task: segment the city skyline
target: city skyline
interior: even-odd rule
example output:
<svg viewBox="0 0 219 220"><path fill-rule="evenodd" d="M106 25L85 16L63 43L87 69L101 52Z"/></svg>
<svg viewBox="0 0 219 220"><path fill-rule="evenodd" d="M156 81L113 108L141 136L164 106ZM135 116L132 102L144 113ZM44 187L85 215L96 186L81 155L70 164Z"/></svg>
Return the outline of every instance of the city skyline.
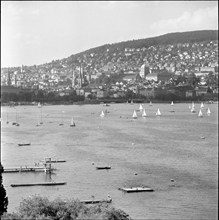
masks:
<svg viewBox="0 0 219 220"><path fill-rule="evenodd" d="M126 2L107 1L97 2L80 2L76 1L66 2L57 2L17 1L15 2L1 2L1 67L9 67L25 65L37 65L68 57L71 55L102 45L115 43L123 41L153 37L173 32L179 32L201 30L218 30L218 1L197 1L161 2L157 1L141 2L136 2L132 1Z"/></svg>

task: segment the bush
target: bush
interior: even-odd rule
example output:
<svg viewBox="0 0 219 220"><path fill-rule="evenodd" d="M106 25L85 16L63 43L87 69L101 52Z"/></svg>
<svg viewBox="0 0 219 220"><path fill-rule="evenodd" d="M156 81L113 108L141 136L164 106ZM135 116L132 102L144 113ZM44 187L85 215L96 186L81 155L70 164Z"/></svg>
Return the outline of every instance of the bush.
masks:
<svg viewBox="0 0 219 220"><path fill-rule="evenodd" d="M59 198L49 202L48 198L35 195L27 198L23 200L20 204L18 213L9 213L2 216L2 220L10 220L27 219L34 220L32 219L59 220L77 220L81 219L85 220L86 219L117 220L129 220L130 218L126 213L121 210L113 208L107 203L103 203L95 205L86 205L82 203L78 200L70 200L64 201Z"/></svg>

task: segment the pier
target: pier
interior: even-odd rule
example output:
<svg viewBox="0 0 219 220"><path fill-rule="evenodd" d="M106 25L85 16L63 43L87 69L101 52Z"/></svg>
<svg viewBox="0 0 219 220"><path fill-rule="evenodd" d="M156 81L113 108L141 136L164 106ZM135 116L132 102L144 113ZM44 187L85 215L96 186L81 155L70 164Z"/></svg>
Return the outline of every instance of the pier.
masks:
<svg viewBox="0 0 219 220"><path fill-rule="evenodd" d="M55 170L57 169L51 167L51 164L43 164L46 166L42 167L29 167L25 166L25 167L20 166L22 167L8 168L4 168L4 173L11 173L26 172L43 172L50 173Z"/></svg>
<svg viewBox="0 0 219 220"><path fill-rule="evenodd" d="M120 190L128 193L141 192L150 192L154 191L154 190L148 187L132 187L128 188L124 187L122 188L117 188Z"/></svg>
<svg viewBox="0 0 219 220"><path fill-rule="evenodd" d="M40 183L32 183L18 184L11 184L11 187L18 187L33 186L49 186L60 185L64 185L67 183L65 182L44 182Z"/></svg>

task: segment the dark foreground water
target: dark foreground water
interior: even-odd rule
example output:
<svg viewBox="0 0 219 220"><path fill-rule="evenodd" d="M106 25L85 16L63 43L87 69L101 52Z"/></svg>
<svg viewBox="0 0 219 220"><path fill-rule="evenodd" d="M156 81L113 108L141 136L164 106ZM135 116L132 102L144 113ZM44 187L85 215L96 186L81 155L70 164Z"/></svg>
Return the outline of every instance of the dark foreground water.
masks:
<svg viewBox="0 0 219 220"><path fill-rule="evenodd" d="M1 149L2 157L2 162L5 168L24 165L30 166L46 157L53 157L67 160L67 163L53 164L57 171L50 176L43 173L27 173L3 174L3 179L9 200L9 212L15 211L22 199L30 195L37 194L47 196L51 199L58 197L65 198L77 198L82 200L89 199L93 196L97 199L106 199L109 192L113 200L112 205L125 211L134 219L196 219L200 220L217 219L218 189L218 108L217 104L206 105L202 111L205 117L199 119L198 114L200 103L195 103L196 113L192 114L189 109L189 104L174 104L175 113L171 113L170 104L144 104L148 118L142 118L141 113L137 112L139 118L133 121L132 116L134 110L139 108L139 104L111 104L108 108L101 105L42 106L42 110L36 106L19 106L15 108L2 107ZM68 185L47 187L41 186L12 188L10 184L19 183L44 182L42 181L66 181ZM125 185L130 186L146 185L154 189L154 192L125 194L117 189ZM110 165L112 170L96 170L94 165ZM106 109L110 112L104 118L100 118L101 111ZM154 115L159 107L162 115L159 119ZM77 127L69 127L72 115ZM31 142L31 146L18 146L18 143ZM41 110L43 126L35 127L41 117ZM16 110L19 127L13 126L12 122L16 121ZM205 114L208 106L212 113L210 117ZM175 188L171 183L171 179L175 179ZM58 126L62 119L64 126ZM6 119L11 123L6 125ZM202 135L206 139L201 139Z"/></svg>

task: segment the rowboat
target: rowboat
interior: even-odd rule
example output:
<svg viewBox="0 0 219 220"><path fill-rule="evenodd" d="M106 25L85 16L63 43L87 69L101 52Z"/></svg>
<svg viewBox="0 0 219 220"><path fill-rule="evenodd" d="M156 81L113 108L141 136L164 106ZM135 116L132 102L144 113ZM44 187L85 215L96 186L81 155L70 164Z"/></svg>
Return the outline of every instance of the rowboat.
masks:
<svg viewBox="0 0 219 220"><path fill-rule="evenodd" d="M111 167L109 166L98 166L95 168L99 170L102 169L111 169Z"/></svg>
<svg viewBox="0 0 219 220"><path fill-rule="evenodd" d="M28 146L32 144L30 143L22 143L18 144L18 146Z"/></svg>

